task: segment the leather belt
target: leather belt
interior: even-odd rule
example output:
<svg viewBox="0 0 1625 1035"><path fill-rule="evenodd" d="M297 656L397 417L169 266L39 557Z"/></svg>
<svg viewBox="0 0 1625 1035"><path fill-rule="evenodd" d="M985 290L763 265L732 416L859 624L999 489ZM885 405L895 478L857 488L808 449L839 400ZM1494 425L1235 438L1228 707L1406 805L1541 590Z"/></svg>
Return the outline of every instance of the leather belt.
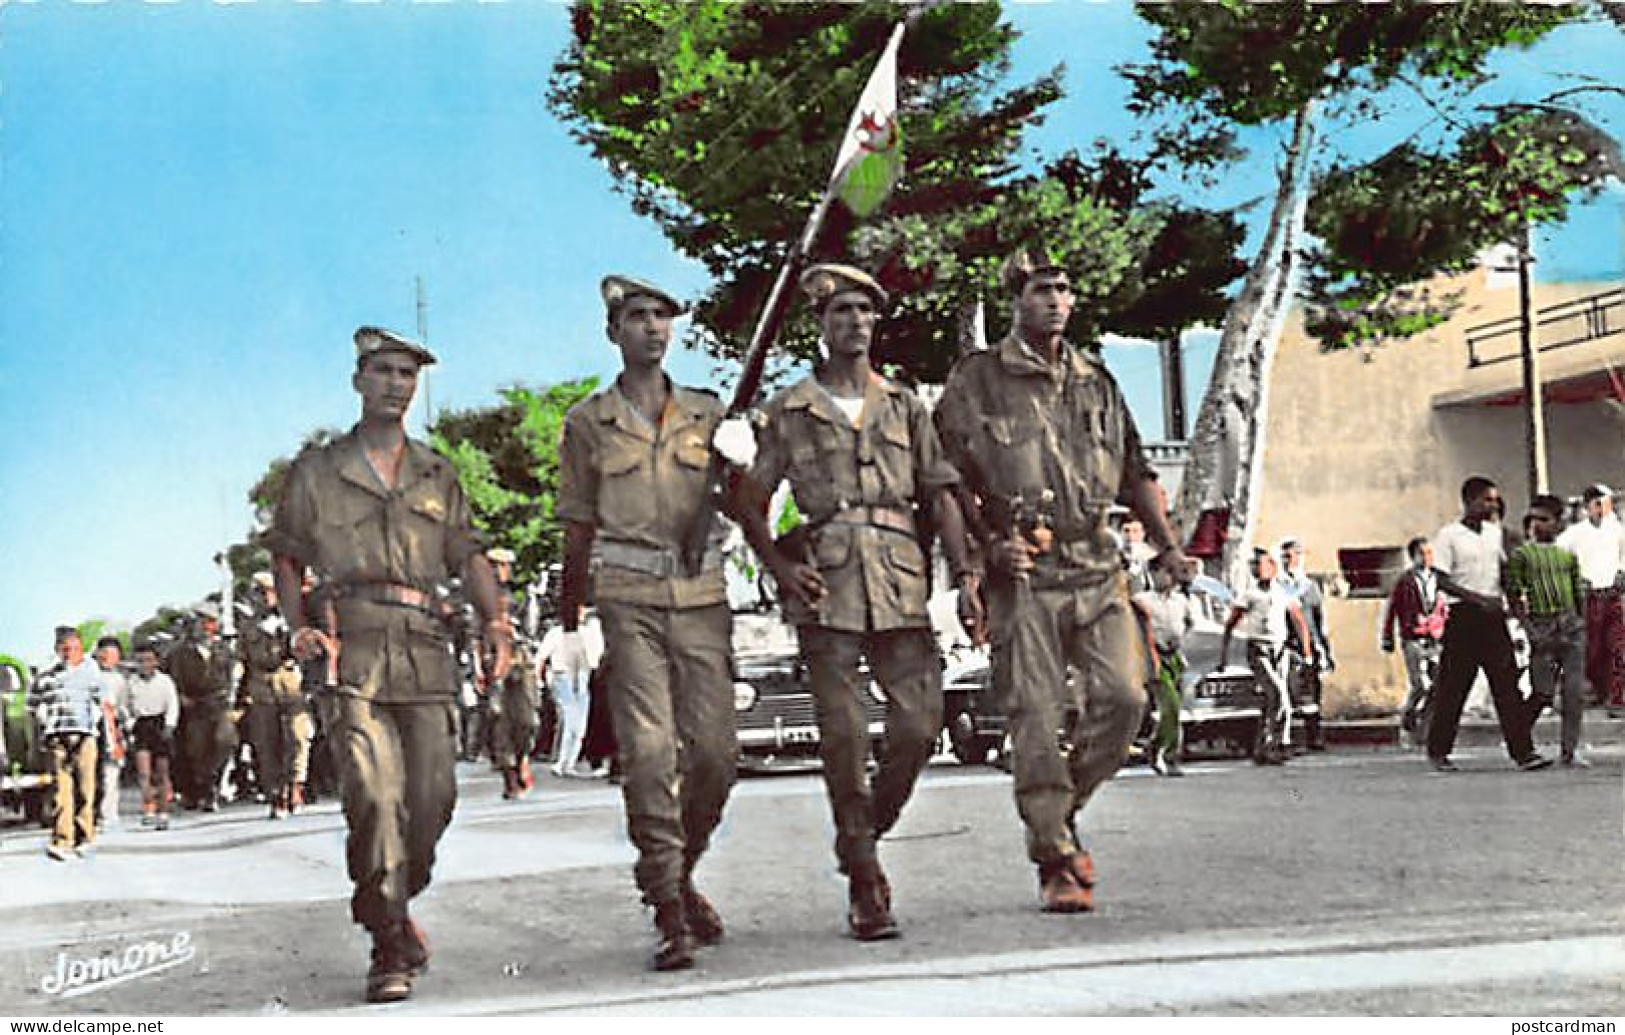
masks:
<svg viewBox="0 0 1625 1035"><path fill-rule="evenodd" d="M340 595L344 599L360 600L380 604L413 608L433 614L435 599L433 595L411 586L391 582L377 581L349 583L344 586Z"/></svg>
<svg viewBox="0 0 1625 1035"><path fill-rule="evenodd" d="M683 574L683 565L678 552L670 548L654 547L612 540L599 540L596 549L599 560L605 566L628 570L663 578L673 578ZM702 557L701 574L719 570L723 564L720 550L708 549Z"/></svg>
<svg viewBox="0 0 1625 1035"><path fill-rule="evenodd" d="M912 537L916 535L916 524L912 513L896 508L873 506L846 507L819 524L841 524L870 526L907 535Z"/></svg>

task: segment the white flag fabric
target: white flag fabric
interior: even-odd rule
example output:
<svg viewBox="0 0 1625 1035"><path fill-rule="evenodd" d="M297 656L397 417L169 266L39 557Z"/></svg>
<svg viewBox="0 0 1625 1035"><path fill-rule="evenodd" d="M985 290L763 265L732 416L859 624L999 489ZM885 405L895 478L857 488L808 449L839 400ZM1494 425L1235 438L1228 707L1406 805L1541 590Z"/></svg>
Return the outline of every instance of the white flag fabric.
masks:
<svg viewBox="0 0 1625 1035"><path fill-rule="evenodd" d="M895 28L851 116L835 162L830 187L859 216L867 215L879 206L900 176L902 167L902 141L897 119L897 56L905 29L905 23L899 23Z"/></svg>

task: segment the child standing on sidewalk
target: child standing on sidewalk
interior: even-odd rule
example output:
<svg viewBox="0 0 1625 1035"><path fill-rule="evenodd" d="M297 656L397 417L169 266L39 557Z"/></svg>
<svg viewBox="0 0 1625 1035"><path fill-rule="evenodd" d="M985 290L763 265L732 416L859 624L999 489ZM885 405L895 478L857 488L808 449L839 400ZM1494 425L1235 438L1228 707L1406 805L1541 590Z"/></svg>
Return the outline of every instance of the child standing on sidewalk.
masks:
<svg viewBox="0 0 1625 1035"><path fill-rule="evenodd" d="M1561 678L1560 731L1560 765L1585 768L1588 764L1578 753L1584 702L1585 621L1580 609L1583 596L1577 556L1554 543L1564 510L1562 501L1551 495L1536 496L1525 518L1526 542L1511 552L1507 572L1508 592L1515 613L1524 627L1530 644L1530 674L1533 692L1528 705L1530 726L1546 706L1553 704Z"/></svg>

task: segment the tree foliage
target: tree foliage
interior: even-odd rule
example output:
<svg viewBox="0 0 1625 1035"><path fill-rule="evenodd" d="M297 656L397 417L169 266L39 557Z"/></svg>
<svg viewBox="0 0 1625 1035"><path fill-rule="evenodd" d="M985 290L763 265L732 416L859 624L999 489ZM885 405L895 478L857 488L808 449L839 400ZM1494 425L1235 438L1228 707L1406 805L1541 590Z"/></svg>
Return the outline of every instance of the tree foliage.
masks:
<svg viewBox="0 0 1625 1035"><path fill-rule="evenodd" d="M1063 155L1034 170L1018 163L1022 135L1061 94L1061 69L1012 88L1000 89L1016 34L996 4L946 4L928 10L909 31L900 54L899 116L906 160L902 183L872 221L860 226L837 205L813 249L812 258L857 261L873 270L898 301L875 346L875 358L917 379L938 380L957 354L965 318L979 299L995 302L995 321L1006 315L997 285L998 264L1015 245L1039 236L1072 268L1085 297L1071 334L1079 341L1141 325L1184 326L1220 304L1217 289L1235 276L1239 229L1229 217L1149 202L1145 166L1106 148ZM652 217L679 251L705 264L716 285L697 305L696 336L715 356L739 356L780 260L820 196L850 111L899 12L897 5L874 1L858 4L663 0L633 5L607 0L577 0L572 45L556 65L549 98L554 111L609 169L637 212ZM805 358L815 353L816 329L805 314L785 330L784 351ZM1182 238L1191 250L1173 255L1168 242ZM1146 300L1144 287L1163 289L1160 297Z"/></svg>
<svg viewBox="0 0 1625 1035"><path fill-rule="evenodd" d="M431 444L452 462L473 511L475 522L491 544L507 547L516 553L516 580L525 584L562 557L562 529L554 516L558 483L558 447L567 410L596 389L597 379L584 379L538 389L515 387L500 390L500 405L442 413L431 430Z"/></svg>
<svg viewBox="0 0 1625 1035"><path fill-rule="evenodd" d="M1315 303L1310 328L1328 349L1405 337L1442 322L1455 309L1455 296L1433 294L1424 281L1438 274L1458 273L1473 267L1481 250L1497 243L1521 243L1528 227L1565 218L1572 203L1599 194L1607 181L1625 175L1618 142L1578 113L1539 105L1499 108L1489 123L1472 126L1449 148L1429 152L1409 142L1366 165L1334 168L1320 179L1309 223L1319 242L1312 252L1308 297Z"/></svg>

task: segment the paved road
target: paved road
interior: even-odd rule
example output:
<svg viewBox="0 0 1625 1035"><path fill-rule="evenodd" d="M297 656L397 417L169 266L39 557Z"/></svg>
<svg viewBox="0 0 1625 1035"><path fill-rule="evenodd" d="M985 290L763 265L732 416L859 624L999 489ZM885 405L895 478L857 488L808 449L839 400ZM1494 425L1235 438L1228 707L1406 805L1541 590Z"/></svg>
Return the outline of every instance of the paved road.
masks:
<svg viewBox="0 0 1625 1035"><path fill-rule="evenodd" d="M1098 913L1078 918L1040 915L1004 774L947 763L934 766L895 834L883 846L905 938L868 946L843 938L844 887L829 858L830 822L817 777L803 774L743 780L700 881L729 921L729 938L690 973L657 976L641 969L653 933L635 897L616 790L601 783L547 780L529 801L505 804L484 767L462 768L463 803L445 841L436 884L417 909L437 953L412 1002L387 1008L358 1005L367 942L347 920L341 818L330 804L274 825L246 808L187 818L169 833L114 832L92 860L57 865L43 858L40 832L14 827L0 833L0 1013L256 1013L370 1011L513 1014L1497 1014L1568 1015L1623 1014L1622 748L1601 748L1590 771L1518 774L1492 746L1461 752L1465 773L1440 777L1401 751L1350 748L1267 770L1236 762L1201 763L1181 782L1128 770L1104 790L1087 829L1101 874ZM60 962L119 953L146 940L170 945L182 933L186 949L168 967L69 998L41 990Z"/></svg>

